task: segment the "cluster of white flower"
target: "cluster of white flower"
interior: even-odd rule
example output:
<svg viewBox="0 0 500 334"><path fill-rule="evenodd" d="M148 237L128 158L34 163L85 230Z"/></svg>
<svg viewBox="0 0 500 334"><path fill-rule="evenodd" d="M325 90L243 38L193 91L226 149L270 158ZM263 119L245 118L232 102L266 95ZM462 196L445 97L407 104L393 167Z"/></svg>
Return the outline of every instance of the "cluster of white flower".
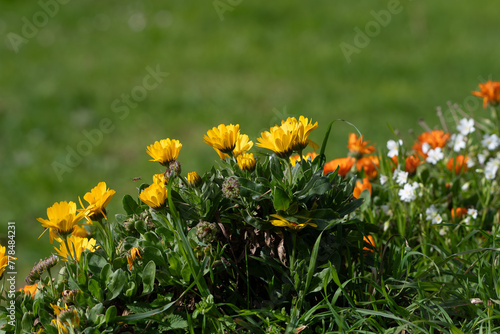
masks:
<svg viewBox="0 0 500 334"><path fill-rule="evenodd" d="M407 183L408 181L408 177L409 173L404 171L401 171L399 168L395 170L393 175L393 179L395 179L397 184L401 186Z"/></svg>
<svg viewBox="0 0 500 334"><path fill-rule="evenodd" d="M437 208L433 205L430 206L430 207L426 209L426 220L433 222L431 223L434 224L441 224L443 220L441 216L438 212Z"/></svg>
<svg viewBox="0 0 500 334"><path fill-rule="evenodd" d="M450 145L453 149L455 152L459 152L466 147L466 137L463 135L459 133L460 134L453 134L451 137L450 141Z"/></svg>
<svg viewBox="0 0 500 334"><path fill-rule="evenodd" d="M465 219L465 223L469 224L471 221L476 219L478 214L477 210L473 208L469 208L467 211L467 217Z"/></svg>
<svg viewBox="0 0 500 334"><path fill-rule="evenodd" d="M403 188L399 190L398 194L401 200L405 202L411 202L415 200L417 196L417 192L415 191L419 188L419 184L416 182L411 183L413 184L408 183L404 184Z"/></svg>
<svg viewBox="0 0 500 334"><path fill-rule="evenodd" d="M438 162L444 158L444 155L442 151L441 147L436 147L435 149L431 149L426 152L427 156L426 161L430 163L435 165Z"/></svg>
<svg viewBox="0 0 500 334"><path fill-rule="evenodd" d="M494 180L498 171L500 168L500 154L499 152L495 158L491 158L486 164L484 170L485 178L489 180Z"/></svg>
<svg viewBox="0 0 500 334"><path fill-rule="evenodd" d="M483 136L483 140L481 142L482 146L486 148L491 151L496 150L500 145L500 138L495 134L490 135L486 134Z"/></svg>
<svg viewBox="0 0 500 334"><path fill-rule="evenodd" d="M391 158L395 156L398 156L399 152L399 147L403 145L403 141L402 140L398 140L397 142L393 140L389 140L387 143L387 147L389 151L387 155L390 159Z"/></svg>
<svg viewBox="0 0 500 334"><path fill-rule="evenodd" d="M457 126L457 130L459 131L461 135L466 136L469 134L474 132L475 130L474 125L474 121L473 119L469 119L463 118L462 120L461 118L459 125Z"/></svg>

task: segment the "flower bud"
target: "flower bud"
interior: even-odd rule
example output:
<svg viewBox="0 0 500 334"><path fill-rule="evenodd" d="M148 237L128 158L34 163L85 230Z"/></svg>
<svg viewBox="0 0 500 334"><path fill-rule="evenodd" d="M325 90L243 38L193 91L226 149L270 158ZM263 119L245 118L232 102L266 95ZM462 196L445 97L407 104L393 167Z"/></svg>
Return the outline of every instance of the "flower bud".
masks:
<svg viewBox="0 0 500 334"><path fill-rule="evenodd" d="M240 188L239 182L238 181L236 177L232 176L227 178L226 178L222 185L222 188L223 196L227 198L231 199L235 198L239 196Z"/></svg>
<svg viewBox="0 0 500 334"><path fill-rule="evenodd" d="M218 228L216 224L214 223L204 221L200 221L196 226L196 234L199 239L204 243L208 244L213 242L216 240L218 232Z"/></svg>
<svg viewBox="0 0 500 334"><path fill-rule="evenodd" d="M202 180L198 173L195 171L188 173L187 180L189 186L192 187L197 187L202 184Z"/></svg>
<svg viewBox="0 0 500 334"><path fill-rule="evenodd" d="M172 177L174 178L180 175L181 171L181 164L176 160L171 162L170 162L168 167L164 174L167 181Z"/></svg>

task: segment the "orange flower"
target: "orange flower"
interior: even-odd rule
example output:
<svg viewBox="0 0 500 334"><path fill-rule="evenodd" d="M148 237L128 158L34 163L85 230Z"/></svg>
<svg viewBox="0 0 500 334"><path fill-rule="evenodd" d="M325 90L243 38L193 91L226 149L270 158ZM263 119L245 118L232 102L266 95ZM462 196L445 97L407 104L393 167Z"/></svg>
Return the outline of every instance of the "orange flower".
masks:
<svg viewBox="0 0 500 334"><path fill-rule="evenodd" d="M355 198L359 198L364 189L365 190L367 188L371 195L372 193L372 186L367 177L365 177L361 183L359 180L356 182L356 186L353 191L353 195Z"/></svg>
<svg viewBox="0 0 500 334"><path fill-rule="evenodd" d="M26 294L31 294L33 299L34 299L36 294L38 291L37 286L38 288L38 283L34 283L36 284L29 285L25 285L23 288L19 289L19 291L23 291Z"/></svg>
<svg viewBox="0 0 500 334"><path fill-rule="evenodd" d="M376 177L378 173L377 168L379 168L380 164L379 163L379 158L376 156L368 156L360 158L356 162L356 169L359 171L364 170L365 174L365 176L371 179Z"/></svg>
<svg viewBox="0 0 500 334"><path fill-rule="evenodd" d="M455 159L451 156L447 164L447 168L451 171L454 171L455 174L459 174L463 172L467 171L468 167L467 166L468 157L467 157L463 155L458 155Z"/></svg>
<svg viewBox="0 0 500 334"><path fill-rule="evenodd" d="M372 145L373 146L367 146L371 143L368 141L363 140L364 138L365 137L360 138L354 133L350 133L347 147L351 153L353 153L359 156L361 156L364 154L370 154L374 152L376 148Z"/></svg>
<svg viewBox="0 0 500 334"><path fill-rule="evenodd" d="M460 219L466 215L468 210L466 208L462 207L459 207L451 209L451 215L453 219L458 218L456 219Z"/></svg>
<svg viewBox="0 0 500 334"><path fill-rule="evenodd" d="M405 161L405 171L409 173L410 174L414 174L417 168L422 162L418 156L417 154L416 154L412 156L408 156Z"/></svg>
<svg viewBox="0 0 500 334"><path fill-rule="evenodd" d="M363 247L363 251L365 252L369 252L373 253L373 249L375 248L375 243L374 238L370 235L366 236L364 236L363 239L364 242L370 245L370 247Z"/></svg>
<svg viewBox="0 0 500 334"><path fill-rule="evenodd" d="M445 147L446 143L450 138L450 134L445 132L441 130L434 130L430 132L425 132L418 136L418 140L412 147L421 157L426 158L427 154L423 151L423 147L424 143L428 144L430 149L434 149L438 147Z"/></svg>
<svg viewBox="0 0 500 334"><path fill-rule="evenodd" d="M354 165L355 161L356 160L352 157L347 157L343 158L340 158L332 160L324 165L324 173L325 175L336 170L338 168L339 168L338 175L345 177L350 170L353 165Z"/></svg>
<svg viewBox="0 0 500 334"><path fill-rule="evenodd" d="M132 247L134 248L131 248L129 254L127 254L127 261L129 266L129 270L132 270L133 264L135 260L137 257L142 258L141 254L140 256L140 250L136 247Z"/></svg>
<svg viewBox="0 0 500 334"><path fill-rule="evenodd" d="M472 94L478 97L483 97L483 108L487 107L488 102L493 105L497 105L500 101L500 81L493 81L489 80L485 83L480 83L479 85L480 91L473 91Z"/></svg>

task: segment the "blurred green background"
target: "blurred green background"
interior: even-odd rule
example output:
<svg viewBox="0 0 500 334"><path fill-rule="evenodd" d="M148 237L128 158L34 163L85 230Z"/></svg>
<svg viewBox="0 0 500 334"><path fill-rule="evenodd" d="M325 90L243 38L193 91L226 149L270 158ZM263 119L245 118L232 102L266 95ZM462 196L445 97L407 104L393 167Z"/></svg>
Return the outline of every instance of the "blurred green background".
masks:
<svg viewBox="0 0 500 334"><path fill-rule="evenodd" d="M148 161L146 146L166 137L178 139L184 144L179 157L185 173L195 170L202 175L219 157L202 139L208 129L221 123L239 123L243 132L255 141L259 134L286 117L304 115L320 123L312 138L320 143L329 121L340 118L353 122L368 139L383 148L392 135L387 123L411 141L408 129L420 130L417 120L422 117L430 124L437 124L435 109L451 100L481 113L481 100L469 96L479 82L498 78L500 46L498 42L498 3L491 1L401 1L281 1L222 0L198 2L174 1L66 1L44 0L37 2L1 0L0 32L5 41L0 45L1 197L0 204L2 245L6 243L7 221L16 221L19 285L34 262L49 255L52 249L47 234L37 239L43 230L35 218L46 217L46 209L56 201L69 200L76 201L99 182L104 181L117 192L108 209L110 216L121 212L122 195L136 193L135 176L149 182L153 173L163 172L159 165ZM353 129L341 122L334 125L327 152L330 159L346 155L347 136ZM170 73L154 89L148 68ZM372 12L387 11L392 5L398 9L380 25ZM68 166L65 158L71 150L83 152L81 161ZM341 50L341 42L358 48L348 61ZM95 144L87 145L86 133L94 134ZM363 40L358 34L367 28L371 38ZM65 164L68 169L55 173L54 162L59 168ZM107 131L96 134L103 121Z"/></svg>

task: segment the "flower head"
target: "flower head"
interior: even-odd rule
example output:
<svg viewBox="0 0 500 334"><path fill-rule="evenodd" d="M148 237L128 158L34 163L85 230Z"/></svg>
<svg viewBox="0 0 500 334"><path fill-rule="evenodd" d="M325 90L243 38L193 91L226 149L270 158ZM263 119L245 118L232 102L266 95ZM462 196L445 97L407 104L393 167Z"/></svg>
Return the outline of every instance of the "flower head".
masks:
<svg viewBox="0 0 500 334"><path fill-rule="evenodd" d="M451 157L448 161L447 166L448 169L456 174L459 174L463 172L467 171L468 168L467 163L469 159L467 156L461 155L459 155L455 158Z"/></svg>
<svg viewBox="0 0 500 334"><path fill-rule="evenodd" d="M438 162L444 158L444 155L442 151L441 147L436 147L435 149L431 149L427 151L427 156L426 161L434 165L438 164L436 163Z"/></svg>
<svg viewBox="0 0 500 334"><path fill-rule="evenodd" d="M451 215L452 219L460 219L466 215L467 213L467 208L463 207L459 207L455 208L452 208L451 211Z"/></svg>
<svg viewBox="0 0 500 334"><path fill-rule="evenodd" d="M409 173L398 169L396 169L393 175L393 179L395 179L397 184L401 186L407 183Z"/></svg>
<svg viewBox="0 0 500 334"><path fill-rule="evenodd" d="M295 127L294 131L296 135L293 150L300 152L310 144L308 137L312 131L318 127L318 123L316 121L313 125L312 118L309 122L309 119L304 117L305 116L300 116L298 121L293 117L289 117L286 121L282 121L282 124L288 123Z"/></svg>
<svg viewBox="0 0 500 334"><path fill-rule="evenodd" d="M438 147L443 148L446 144L450 138L450 134L445 132L441 130L434 130L429 132L425 132L418 136L418 141L414 144L412 148L421 156L426 159L427 153L430 149L434 149Z"/></svg>
<svg viewBox="0 0 500 334"><path fill-rule="evenodd" d="M77 214L76 203L71 201L69 202L64 201L60 202L57 202L47 209L47 215L48 219L38 218L36 219L46 228L45 231L49 229L51 244L54 237L64 237L72 233L75 227L84 216L86 212L81 212Z"/></svg>
<svg viewBox="0 0 500 334"><path fill-rule="evenodd" d="M237 178L233 176L229 176L231 177L226 178L223 183L222 186L222 192L224 197L230 199L232 199L238 197L240 192L240 186L239 182Z"/></svg>
<svg viewBox="0 0 500 334"><path fill-rule="evenodd" d="M493 81L489 80L485 83L480 83L479 86L480 91L473 91L472 94L478 97L483 98L483 108L486 108L488 103L492 105L497 105L500 101L500 81Z"/></svg>
<svg viewBox="0 0 500 334"><path fill-rule="evenodd" d="M115 190L108 189L105 182L100 182L99 184L84 195L84 200L90 204L85 208L80 198L80 203L83 208L77 211L86 213L87 217L92 219L97 220L101 219L102 217L106 218L106 207L116 192Z"/></svg>
<svg viewBox="0 0 500 334"><path fill-rule="evenodd" d="M69 259L73 259L79 262L81 254L84 250L89 250L92 252L94 252L96 248L95 243L96 245L96 240L91 238L92 239L78 237L73 235L66 237L66 243L61 240L61 244L59 248L54 247L58 253L62 260L66 261ZM67 244L70 249L68 251Z"/></svg>
<svg viewBox="0 0 500 334"><path fill-rule="evenodd" d="M256 161L254 157L253 153L246 153L239 155L236 157L239 168L244 171L252 171L255 169L256 165Z"/></svg>
<svg viewBox="0 0 500 334"><path fill-rule="evenodd" d="M324 168L323 170L325 175L336 170L338 168L339 168L338 173L339 176L345 177L351 169L355 162L355 158L351 157L346 157L344 158L340 158L332 160L326 163L325 162Z"/></svg>
<svg viewBox="0 0 500 334"><path fill-rule="evenodd" d="M295 138L293 132L285 130L283 127L275 126L268 131L262 132L261 135L257 140L258 141L257 146L271 150L276 153L278 157L286 159L290 156L293 151Z"/></svg>
<svg viewBox="0 0 500 334"><path fill-rule="evenodd" d="M235 148L240 135L239 125L232 125L234 124L227 125L221 124L217 127L213 127L210 131L209 129L204 137L204 142L223 153L228 154L232 152Z"/></svg>
<svg viewBox="0 0 500 334"><path fill-rule="evenodd" d="M290 161L293 167L299 161L304 160L308 161L312 161L319 155L315 152L311 152L313 153L308 153L304 155L303 154L301 158L299 154L294 155L290 157Z"/></svg>
<svg viewBox="0 0 500 334"><path fill-rule="evenodd" d="M357 179L356 185L353 191L353 195L355 198L359 198L361 194L364 190L368 190L371 195L372 193L372 185L367 177L365 177L362 181L358 180Z"/></svg>
<svg viewBox="0 0 500 334"><path fill-rule="evenodd" d="M481 142L481 145L491 151L496 150L500 145L500 138L495 134L490 134L492 135L485 134Z"/></svg>
<svg viewBox="0 0 500 334"><path fill-rule="evenodd" d="M422 162L416 154L412 156L408 156L405 160L405 171L409 173L409 174L413 174L415 173L417 168Z"/></svg>
<svg viewBox="0 0 500 334"><path fill-rule="evenodd" d="M277 214L271 214L270 216L274 218L276 218L271 220L272 225L279 227L286 227L293 230L300 230L306 227L307 226L317 227L317 224L311 223L310 224L311 219L310 219L303 223L298 223L288 220L281 216Z"/></svg>
<svg viewBox="0 0 500 334"><path fill-rule="evenodd" d="M233 150L233 155L236 157L240 156L240 155L245 153L250 150L253 146L253 142L249 140L249 139L248 135L244 134L239 134L237 140L236 139L236 144Z"/></svg>
<svg viewBox="0 0 500 334"><path fill-rule="evenodd" d="M407 183L404 185L403 189L399 189L398 196L399 194L401 200L405 202L411 202L417 198L416 190L419 186L418 183L414 182L413 184Z"/></svg>
<svg viewBox="0 0 500 334"><path fill-rule="evenodd" d="M390 158L394 157L399 155L399 147L403 145L403 141L402 140L398 140L397 142L393 140L389 140L387 143L387 149L389 150L387 156Z"/></svg>
<svg viewBox="0 0 500 334"><path fill-rule="evenodd" d="M200 185L203 182L199 174L195 171L188 173L187 178L188 185L191 187L196 187Z"/></svg>
<svg viewBox="0 0 500 334"><path fill-rule="evenodd" d="M7 255L6 254L6 247L0 245L0 278L2 277L5 270L10 261L17 260L17 258Z"/></svg>
<svg viewBox="0 0 500 334"><path fill-rule="evenodd" d="M167 198L167 190L165 186L157 183L154 183L140 192L139 196L140 200L152 208L158 209L164 205Z"/></svg>
<svg viewBox="0 0 500 334"><path fill-rule="evenodd" d="M370 154L374 152L375 151L375 147L373 145L369 146L370 142L369 141L365 141L363 135L362 137L358 137L355 133L350 133L347 147L351 153L353 153L358 156L361 156L365 154Z"/></svg>
<svg viewBox="0 0 500 334"><path fill-rule="evenodd" d="M475 130L474 125L474 121L473 119L469 119L463 118L462 120L461 118L459 125L457 126L457 130L464 136L474 132Z"/></svg>
<svg viewBox="0 0 500 334"><path fill-rule="evenodd" d="M166 180L165 175L164 173L153 174L153 183L160 185L161 185L165 186L168 181Z"/></svg>
<svg viewBox="0 0 500 334"><path fill-rule="evenodd" d="M359 171L363 170L365 174L365 176L371 179L375 178L377 176L379 165L380 167L379 158L376 156L364 156L362 157L356 161L356 169Z"/></svg>
<svg viewBox="0 0 500 334"><path fill-rule="evenodd" d="M140 252L139 248L135 247L132 247L127 255L127 261L129 266L129 270L132 270L133 264L135 260L137 257L142 258L141 254L140 256Z"/></svg>
<svg viewBox="0 0 500 334"><path fill-rule="evenodd" d="M36 294L38 291L38 283L34 283L36 284L28 285L26 285L22 288L18 290L21 291L25 294L27 294L31 295L34 300Z"/></svg>
<svg viewBox="0 0 500 334"><path fill-rule="evenodd" d="M51 324L57 328L59 334L68 334L69 332L68 328L70 327L74 328L79 326L80 321L77 310L72 308L67 308L69 307L65 304L63 308L57 305L50 304L53 309L55 316L56 314L56 319L51 320Z"/></svg>
<svg viewBox="0 0 500 334"><path fill-rule="evenodd" d="M441 224L443 220L437 209L434 205L431 205L430 207L426 209L426 220L431 221L433 225L434 224Z"/></svg>
<svg viewBox="0 0 500 334"><path fill-rule="evenodd" d="M163 166L168 167L169 163L177 159L181 148L182 148L182 144L178 140L172 139L167 138L159 141L157 141L153 144L147 147L147 153L153 158L149 161L156 161L163 165Z"/></svg>

